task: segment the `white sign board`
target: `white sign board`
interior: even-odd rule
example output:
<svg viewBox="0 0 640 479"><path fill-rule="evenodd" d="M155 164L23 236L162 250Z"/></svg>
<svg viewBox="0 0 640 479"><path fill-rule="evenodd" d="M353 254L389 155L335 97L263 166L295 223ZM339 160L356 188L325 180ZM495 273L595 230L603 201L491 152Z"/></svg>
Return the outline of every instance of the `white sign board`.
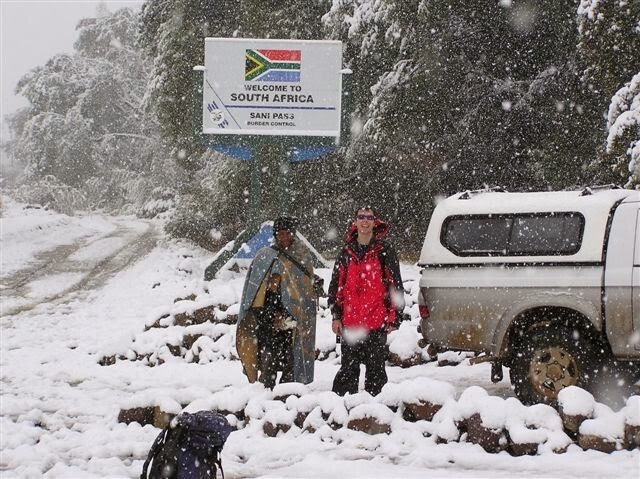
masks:
<svg viewBox="0 0 640 479"><path fill-rule="evenodd" d="M342 43L338 41L317 41L205 38L205 67L203 91L203 134L282 135L338 137L340 132L341 104Z"/></svg>

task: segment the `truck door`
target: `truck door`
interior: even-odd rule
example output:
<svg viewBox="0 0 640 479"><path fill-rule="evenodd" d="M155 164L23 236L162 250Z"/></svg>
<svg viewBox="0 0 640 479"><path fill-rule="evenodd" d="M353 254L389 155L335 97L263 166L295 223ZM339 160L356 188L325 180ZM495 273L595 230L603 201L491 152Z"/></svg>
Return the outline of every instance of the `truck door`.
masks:
<svg viewBox="0 0 640 479"><path fill-rule="evenodd" d="M606 250L603 299L606 329L607 336L615 356L630 359L637 357L640 346L640 271L640 248L638 244L640 237L639 211L640 203L636 202L623 202L615 209Z"/></svg>
<svg viewBox="0 0 640 479"><path fill-rule="evenodd" d="M632 301L632 305L633 325L635 341L635 349L640 351L640 207L638 211L636 223L636 229L634 249L635 249L633 267L633 278Z"/></svg>

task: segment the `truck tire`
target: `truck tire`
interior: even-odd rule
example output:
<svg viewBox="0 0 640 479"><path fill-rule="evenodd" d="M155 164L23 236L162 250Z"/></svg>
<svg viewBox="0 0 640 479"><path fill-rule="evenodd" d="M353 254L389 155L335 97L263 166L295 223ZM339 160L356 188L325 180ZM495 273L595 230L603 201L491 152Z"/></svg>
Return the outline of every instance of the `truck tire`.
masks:
<svg viewBox="0 0 640 479"><path fill-rule="evenodd" d="M515 354L510 371L511 382L515 389L516 396L525 404L545 403L550 404L554 403L560 390L571 385L588 388L596 370L593 365L593 345L588 339L576 334L572 328L552 325L535 329L530 333L526 334L515 348Z"/></svg>

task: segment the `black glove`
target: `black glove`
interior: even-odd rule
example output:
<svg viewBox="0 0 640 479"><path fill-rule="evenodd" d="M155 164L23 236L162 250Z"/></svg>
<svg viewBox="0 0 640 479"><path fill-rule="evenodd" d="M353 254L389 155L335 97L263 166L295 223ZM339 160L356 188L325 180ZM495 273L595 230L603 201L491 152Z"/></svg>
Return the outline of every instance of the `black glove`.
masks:
<svg viewBox="0 0 640 479"><path fill-rule="evenodd" d="M395 321L391 323L387 323L385 326L385 331L388 332L399 329L401 322L407 321L411 321L411 316L408 314L397 312L396 311Z"/></svg>
<svg viewBox="0 0 640 479"><path fill-rule="evenodd" d="M390 333L392 331L399 329L400 323L397 321L395 321L391 323L386 323L383 328L386 333Z"/></svg>

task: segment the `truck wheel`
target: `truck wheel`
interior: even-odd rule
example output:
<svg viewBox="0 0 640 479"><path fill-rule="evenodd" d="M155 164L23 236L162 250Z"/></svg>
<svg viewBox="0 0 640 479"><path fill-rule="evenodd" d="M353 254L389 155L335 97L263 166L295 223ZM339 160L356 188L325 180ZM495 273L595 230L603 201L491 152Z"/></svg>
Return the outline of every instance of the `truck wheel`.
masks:
<svg viewBox="0 0 640 479"><path fill-rule="evenodd" d="M516 356L513 361L510 373L511 382L515 389L516 396L525 404L545 403L549 404L555 402L559 391L565 387L574 385L587 388L594 374L594 369L592 365L592 346L588 339L574 336L574 330L564 327L545 327L534 330L529 336L525 336L516 348Z"/></svg>

